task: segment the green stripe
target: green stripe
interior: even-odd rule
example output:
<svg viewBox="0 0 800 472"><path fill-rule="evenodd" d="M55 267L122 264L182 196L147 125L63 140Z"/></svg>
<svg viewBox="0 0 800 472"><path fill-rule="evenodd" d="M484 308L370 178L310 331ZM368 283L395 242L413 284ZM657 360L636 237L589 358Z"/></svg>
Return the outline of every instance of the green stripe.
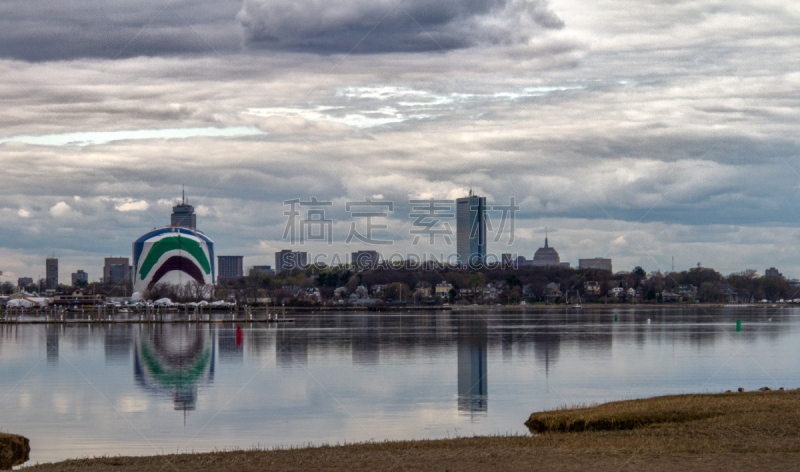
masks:
<svg viewBox="0 0 800 472"><path fill-rule="evenodd" d="M198 242L189 238L181 238L179 235L174 237L169 237L163 238L154 244L148 253L140 269L141 280L145 279L147 275L163 254L172 250L180 250L185 251L192 255L202 268L206 274L210 274L210 265L205 253Z"/></svg>
<svg viewBox="0 0 800 472"><path fill-rule="evenodd" d="M159 385L165 388L178 388L197 385L201 380L210 359L210 352L207 347L194 359L192 363L187 365L185 369L176 370L164 368L159 358L157 353L152 350L148 343L142 342L141 347L142 356L151 373Z"/></svg>

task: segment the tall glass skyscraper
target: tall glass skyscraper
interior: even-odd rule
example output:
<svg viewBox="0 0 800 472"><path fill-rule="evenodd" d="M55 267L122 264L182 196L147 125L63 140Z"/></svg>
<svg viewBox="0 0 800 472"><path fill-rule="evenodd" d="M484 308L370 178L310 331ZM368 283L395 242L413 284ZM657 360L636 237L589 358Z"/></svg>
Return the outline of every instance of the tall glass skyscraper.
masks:
<svg viewBox="0 0 800 472"><path fill-rule="evenodd" d="M472 265L485 262L487 253L486 234L486 198L475 196L471 189L469 196L457 199L456 221L457 225L457 249L459 264Z"/></svg>

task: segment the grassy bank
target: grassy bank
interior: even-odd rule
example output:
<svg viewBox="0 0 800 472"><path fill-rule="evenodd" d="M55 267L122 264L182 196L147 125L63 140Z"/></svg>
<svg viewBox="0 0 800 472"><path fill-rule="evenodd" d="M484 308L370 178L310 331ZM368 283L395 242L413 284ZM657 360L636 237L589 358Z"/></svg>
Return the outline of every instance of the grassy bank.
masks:
<svg viewBox="0 0 800 472"><path fill-rule="evenodd" d="M244 471L363 470L483 471L488 470L599 471L646 470L800 470L800 390L778 391L674 396L611 403L585 408L566 409L532 414L527 423L535 434L523 437L485 437L444 440L391 442L267 451L243 451L146 457L118 457L71 461L34 467L33 470L62 471L197 471L240 470Z"/></svg>

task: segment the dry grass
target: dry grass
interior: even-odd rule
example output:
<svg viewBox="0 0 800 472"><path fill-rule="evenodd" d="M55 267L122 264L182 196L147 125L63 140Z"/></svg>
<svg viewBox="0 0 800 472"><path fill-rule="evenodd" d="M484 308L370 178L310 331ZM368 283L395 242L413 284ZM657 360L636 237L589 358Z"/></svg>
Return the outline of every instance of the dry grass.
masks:
<svg viewBox="0 0 800 472"><path fill-rule="evenodd" d="M543 440L559 447L610 447L625 450L639 448L666 453L710 453L732 452L772 453L777 452L800 453L800 390L667 396L641 400L614 402L593 407L569 409L532 414L526 424L533 434L543 433ZM568 434L572 432L584 432L581 434Z"/></svg>
<svg viewBox="0 0 800 472"><path fill-rule="evenodd" d="M118 471L292 471L315 470L357 471L386 470L514 471L533 470L553 471L690 470L716 471L731 470L800 470L800 390L744 393L673 396L611 403L592 407L568 409L532 414L529 423L535 431L546 431L532 436L486 437L430 441L406 441L266 451L241 451L147 457L120 457L79 460L39 466L32 470L87 471L113 470Z"/></svg>

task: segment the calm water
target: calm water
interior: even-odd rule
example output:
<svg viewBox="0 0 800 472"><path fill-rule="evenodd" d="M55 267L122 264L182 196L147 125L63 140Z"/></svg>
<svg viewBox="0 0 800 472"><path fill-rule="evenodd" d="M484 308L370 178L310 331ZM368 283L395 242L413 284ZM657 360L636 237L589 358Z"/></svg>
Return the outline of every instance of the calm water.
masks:
<svg viewBox="0 0 800 472"><path fill-rule="evenodd" d="M800 388L800 309L763 307L755 308L681 309L459 314L448 313L377 315L351 314L298 317L296 323L281 326L243 325L239 338L236 324L194 325L0 326L0 430L30 437L32 463L98 455L135 455L188 451L411 438L437 438L498 433L526 433L523 423L531 412L564 405L687 392L717 392L740 387ZM736 319L742 320L742 332L736 332Z"/></svg>

